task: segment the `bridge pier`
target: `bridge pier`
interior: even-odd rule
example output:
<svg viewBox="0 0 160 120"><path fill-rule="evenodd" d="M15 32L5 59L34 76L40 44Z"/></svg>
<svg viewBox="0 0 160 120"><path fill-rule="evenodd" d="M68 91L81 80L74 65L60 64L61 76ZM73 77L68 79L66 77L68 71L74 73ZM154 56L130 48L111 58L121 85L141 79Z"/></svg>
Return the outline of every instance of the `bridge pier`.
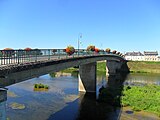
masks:
<svg viewBox="0 0 160 120"><path fill-rule="evenodd" d="M91 63L82 65L79 66L79 76L78 74L79 82L79 91L82 92L96 92L96 62Z"/></svg>
<svg viewBox="0 0 160 120"><path fill-rule="evenodd" d="M106 65L106 75L114 75L121 69L122 63L117 61L109 60L107 60Z"/></svg>
<svg viewBox="0 0 160 120"><path fill-rule="evenodd" d="M0 88L0 102L8 100L7 99L7 90L4 90Z"/></svg>
<svg viewBox="0 0 160 120"><path fill-rule="evenodd" d="M6 106L7 94L7 90L4 90L0 88L0 120L6 120Z"/></svg>

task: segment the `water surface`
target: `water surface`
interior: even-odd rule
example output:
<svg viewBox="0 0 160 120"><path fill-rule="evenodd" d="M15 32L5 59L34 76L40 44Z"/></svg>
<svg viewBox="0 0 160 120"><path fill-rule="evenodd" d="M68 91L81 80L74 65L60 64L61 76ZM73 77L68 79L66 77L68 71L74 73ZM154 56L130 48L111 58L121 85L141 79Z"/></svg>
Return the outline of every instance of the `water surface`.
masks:
<svg viewBox="0 0 160 120"><path fill-rule="evenodd" d="M50 75L49 74L45 75L32 79L19 83L12 85L7 87L8 89L7 101L1 102L0 104L1 112L0 117L4 119L5 117L11 120L76 120L95 119L103 120L108 119L115 120L120 119L121 113L122 112L121 107L118 108L114 106L104 103L97 102L98 91L102 86L106 87L106 86L112 89L114 88L118 88L124 84L130 84L135 85L135 83L155 84L159 85L160 81L160 75L136 74L131 74L126 77L121 75L111 76L109 78L103 75L97 76L97 94L84 94L78 92L78 81L77 74L65 73L58 73ZM39 83L45 84L49 86L49 91L34 91L34 84Z"/></svg>

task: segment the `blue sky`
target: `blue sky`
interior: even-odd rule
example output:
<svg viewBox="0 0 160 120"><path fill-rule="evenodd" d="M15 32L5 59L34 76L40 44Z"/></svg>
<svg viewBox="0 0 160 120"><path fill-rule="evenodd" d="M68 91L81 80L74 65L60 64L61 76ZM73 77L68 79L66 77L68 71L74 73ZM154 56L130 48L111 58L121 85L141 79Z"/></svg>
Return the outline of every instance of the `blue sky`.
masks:
<svg viewBox="0 0 160 120"><path fill-rule="evenodd" d="M64 48L68 45L72 45L77 49L77 40L80 32L82 35L80 48L85 48L89 45L94 45L99 48L108 48L115 49L122 52L133 51L156 50L160 52L160 0L0 0L0 49L8 47L16 49L19 48L31 47L32 48Z"/></svg>

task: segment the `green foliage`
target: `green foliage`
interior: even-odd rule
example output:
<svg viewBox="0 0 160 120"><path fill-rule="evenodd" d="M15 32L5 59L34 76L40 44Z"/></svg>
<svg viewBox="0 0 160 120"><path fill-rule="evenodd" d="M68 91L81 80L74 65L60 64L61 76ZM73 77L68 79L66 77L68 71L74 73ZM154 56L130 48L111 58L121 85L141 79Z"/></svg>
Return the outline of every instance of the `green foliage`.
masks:
<svg viewBox="0 0 160 120"><path fill-rule="evenodd" d="M111 49L110 48L106 48L106 52L109 53L111 52Z"/></svg>
<svg viewBox="0 0 160 120"><path fill-rule="evenodd" d="M160 86L150 85L146 86L142 86L144 87L136 86L130 87L130 89L127 88L129 87L124 87L124 89L122 98L122 102L123 106L131 106L133 110L138 111L144 110L145 111L152 112L160 116Z"/></svg>
<svg viewBox="0 0 160 120"><path fill-rule="evenodd" d="M97 62L97 71L104 72L106 72L106 62Z"/></svg>
<svg viewBox="0 0 160 120"><path fill-rule="evenodd" d="M1 56L2 58L3 54L0 50L0 58Z"/></svg>
<svg viewBox="0 0 160 120"><path fill-rule="evenodd" d="M160 62L146 62L142 61L144 62L135 61L131 61L127 63L129 68L130 68L130 72L133 73L160 73ZM97 62L97 71L100 72L106 72L106 62ZM62 71L65 72L71 72L77 69L73 68L70 68Z"/></svg>
<svg viewBox="0 0 160 120"><path fill-rule="evenodd" d="M38 89L42 88L47 89L49 89L49 87L50 86L46 85L40 83L38 84L34 84L34 88Z"/></svg>
<svg viewBox="0 0 160 120"><path fill-rule="evenodd" d="M69 45L69 47L68 45L65 51L68 55L72 55L75 51L75 48L73 46Z"/></svg>
<svg viewBox="0 0 160 120"><path fill-rule="evenodd" d="M44 85L45 90L46 89L49 89L49 86L48 85Z"/></svg>
<svg viewBox="0 0 160 120"><path fill-rule="evenodd" d="M87 51L95 51L95 46L94 45L90 45L87 47Z"/></svg>
<svg viewBox="0 0 160 120"><path fill-rule="evenodd" d="M56 76L56 72L52 72L54 73L49 73L50 77L54 78Z"/></svg>

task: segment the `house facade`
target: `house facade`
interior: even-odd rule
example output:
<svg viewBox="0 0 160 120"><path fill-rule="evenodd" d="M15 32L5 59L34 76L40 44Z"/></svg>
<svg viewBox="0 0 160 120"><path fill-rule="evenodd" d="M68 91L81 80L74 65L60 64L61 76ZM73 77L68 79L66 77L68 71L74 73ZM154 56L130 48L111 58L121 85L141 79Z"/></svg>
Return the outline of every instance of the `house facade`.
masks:
<svg viewBox="0 0 160 120"><path fill-rule="evenodd" d="M125 55L126 60L139 61L160 61L160 57L158 56L158 52L156 51L144 51L144 54L143 54L140 52L127 52Z"/></svg>
<svg viewBox="0 0 160 120"><path fill-rule="evenodd" d="M159 61L158 52L156 51L151 51L153 52L149 51L144 51L144 57L145 61Z"/></svg>
<svg viewBox="0 0 160 120"><path fill-rule="evenodd" d="M139 61L144 61L144 55L140 52L127 52L125 55L126 60Z"/></svg>

